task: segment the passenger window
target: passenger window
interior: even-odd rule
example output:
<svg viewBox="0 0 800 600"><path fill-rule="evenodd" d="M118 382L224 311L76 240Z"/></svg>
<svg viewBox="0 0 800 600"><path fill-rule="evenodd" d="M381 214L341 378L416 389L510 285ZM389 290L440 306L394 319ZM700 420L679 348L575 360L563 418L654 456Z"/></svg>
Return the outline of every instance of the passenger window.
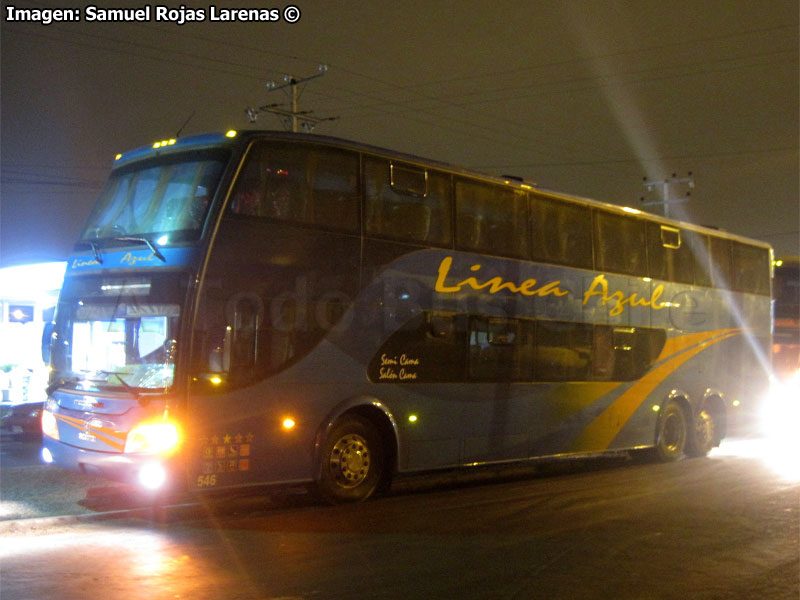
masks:
<svg viewBox="0 0 800 600"><path fill-rule="evenodd" d="M466 315L434 312L424 312L414 317L388 338L370 362L368 369L370 379L375 382L384 383L452 382L463 381L465 375Z"/></svg>
<svg viewBox="0 0 800 600"><path fill-rule="evenodd" d="M595 380L606 381L631 381L642 377L651 367L662 351L666 338L666 332L661 329L607 326L597 325L594 332L593 371Z"/></svg>
<svg viewBox="0 0 800 600"><path fill-rule="evenodd" d="M731 249L731 244L730 240L713 237L710 240L710 249L713 284L715 287L729 289L732 287Z"/></svg>
<svg viewBox="0 0 800 600"><path fill-rule="evenodd" d="M603 211L597 211L595 215L595 255L597 259L597 269L600 270L638 276L647 276L645 221L634 218Z"/></svg>
<svg viewBox="0 0 800 600"><path fill-rule="evenodd" d="M651 222L647 224L649 275L656 279L690 284L694 283L694 269L695 259L691 249L684 239L684 232L676 228Z"/></svg>
<svg viewBox="0 0 800 600"><path fill-rule="evenodd" d="M359 229L358 164L358 154L338 150L301 144L264 143L254 147L250 152L232 193L230 208L232 214L268 218L356 233Z"/></svg>
<svg viewBox="0 0 800 600"><path fill-rule="evenodd" d="M582 323L547 321L536 321L535 373L537 381L586 381L591 380L592 350L592 324Z"/></svg>
<svg viewBox="0 0 800 600"><path fill-rule="evenodd" d="M532 242L533 258L538 261L589 269L593 267L592 245L591 210L586 206L557 201L533 195L531 203Z"/></svg>
<svg viewBox="0 0 800 600"><path fill-rule="evenodd" d="M766 295L770 294L769 261L769 251L765 248L756 247L737 242L732 242L734 273L734 288L739 291Z"/></svg>
<svg viewBox="0 0 800 600"><path fill-rule="evenodd" d="M457 243L460 248L499 255L523 258L528 256L528 209L527 194L521 190L469 180L460 180L456 183L457 221Z"/></svg>
<svg viewBox="0 0 800 600"><path fill-rule="evenodd" d="M691 252L693 259L693 268L694 282L696 285L711 286L711 272L709 264L710 259L709 242L708 236L689 231L684 231L684 241Z"/></svg>
<svg viewBox="0 0 800 600"><path fill-rule="evenodd" d="M485 317L473 317L470 321L469 352L469 372L471 380L488 382L495 381L529 381L533 379L532 341L533 322L519 320Z"/></svg>
<svg viewBox="0 0 800 600"><path fill-rule="evenodd" d="M364 170L364 178L366 205L366 233L395 239L423 244L449 245L451 238L451 217L450 178L446 174L411 165L407 165L374 158L366 158Z"/></svg>

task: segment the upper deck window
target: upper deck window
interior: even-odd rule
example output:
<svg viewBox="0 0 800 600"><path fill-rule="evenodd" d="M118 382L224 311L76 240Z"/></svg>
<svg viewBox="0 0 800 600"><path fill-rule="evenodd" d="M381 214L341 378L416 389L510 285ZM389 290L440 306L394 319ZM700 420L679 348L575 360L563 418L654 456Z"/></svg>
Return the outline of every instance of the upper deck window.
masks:
<svg viewBox="0 0 800 600"><path fill-rule="evenodd" d="M731 259L731 240L722 238L710 237L710 252L713 286L725 289L732 289L733 285L733 273Z"/></svg>
<svg viewBox="0 0 800 600"><path fill-rule="evenodd" d="M677 228L650 222L647 226L649 272L650 276L657 279L673 281L690 284L694 282L694 258L691 249L684 239L686 233Z"/></svg>
<svg viewBox="0 0 800 600"><path fill-rule="evenodd" d="M265 142L253 147L235 185L230 202L230 212L234 214L268 218L316 226L321 228L352 232L357 232L359 223L358 188L358 155L337 149L303 144Z"/></svg>
<svg viewBox="0 0 800 600"><path fill-rule="evenodd" d="M366 233L420 244L449 245L451 238L451 216L450 179L448 175L428 169L375 158L366 158L364 169L364 178L366 205Z"/></svg>
<svg viewBox="0 0 800 600"><path fill-rule="evenodd" d="M533 258L538 261L573 266L581 268L591 269L593 263L591 229L591 211L588 207L575 203L562 202L534 195L531 202L532 242Z"/></svg>
<svg viewBox="0 0 800 600"><path fill-rule="evenodd" d="M765 248L753 246L738 242L733 242L732 249L732 257L734 268L734 278L733 285L735 290L765 295L769 295L770 291L769 265L770 257L769 251Z"/></svg>
<svg viewBox="0 0 800 600"><path fill-rule="evenodd" d="M203 151L168 156L132 163L113 172L85 226L81 239L90 240L133 235L151 236L169 234L170 241L183 241L199 238L210 202L216 190L228 156L226 151L213 152Z"/></svg>
<svg viewBox="0 0 800 600"><path fill-rule="evenodd" d="M521 190L464 179L456 182L457 220L457 244L460 248L505 256L524 258L528 256L528 209L527 194Z"/></svg>
<svg viewBox="0 0 800 600"><path fill-rule="evenodd" d="M595 211L595 254L597 261L596 268L600 270L620 273L637 276L647 276L647 262L645 224L643 220L632 218L624 215L601 211Z"/></svg>

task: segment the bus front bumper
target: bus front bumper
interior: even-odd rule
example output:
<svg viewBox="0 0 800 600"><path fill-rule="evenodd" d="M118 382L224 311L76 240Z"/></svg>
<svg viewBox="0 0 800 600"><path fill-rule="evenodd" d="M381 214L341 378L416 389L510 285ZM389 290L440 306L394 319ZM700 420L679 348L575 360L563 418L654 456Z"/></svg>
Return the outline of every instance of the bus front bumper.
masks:
<svg viewBox="0 0 800 600"><path fill-rule="evenodd" d="M183 482L174 458L143 454L111 453L92 451L68 445L47 436L43 436L41 458L43 462L60 468L135 486L145 490L155 491L174 490L182 487Z"/></svg>

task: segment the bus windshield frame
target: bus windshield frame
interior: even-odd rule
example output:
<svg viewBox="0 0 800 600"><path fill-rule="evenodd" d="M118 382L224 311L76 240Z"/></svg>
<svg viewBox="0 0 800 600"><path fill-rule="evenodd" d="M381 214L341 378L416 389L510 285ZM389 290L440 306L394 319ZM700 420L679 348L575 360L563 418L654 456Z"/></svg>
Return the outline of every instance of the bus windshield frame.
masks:
<svg viewBox="0 0 800 600"><path fill-rule="evenodd" d="M110 239L122 239L135 236L158 241L159 245L196 240L201 237L211 202L219 185L230 156L230 150L221 148L196 150L161 156L128 164L113 171L84 227L80 240L86 242Z"/></svg>
<svg viewBox="0 0 800 600"><path fill-rule="evenodd" d="M52 380L63 388L87 392L168 392L175 384L179 334L188 277L176 277L174 272L135 276L90 276L68 280L62 292L57 310L56 325L51 344Z"/></svg>

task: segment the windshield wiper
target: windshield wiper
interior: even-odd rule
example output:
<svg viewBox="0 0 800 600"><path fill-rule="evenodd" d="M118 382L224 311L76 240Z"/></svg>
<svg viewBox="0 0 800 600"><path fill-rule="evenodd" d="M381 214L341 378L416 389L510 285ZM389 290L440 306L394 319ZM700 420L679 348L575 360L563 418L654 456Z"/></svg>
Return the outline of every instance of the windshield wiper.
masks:
<svg viewBox="0 0 800 600"><path fill-rule="evenodd" d="M107 376L114 375L122 385L126 391L132 395L137 401L140 405L145 406L147 403L139 393L138 389L126 382L121 375L121 373L116 372L112 372L101 370L97 372Z"/></svg>
<svg viewBox="0 0 800 600"><path fill-rule="evenodd" d="M93 252L95 259L99 264L103 264L103 259L100 250L100 246L97 241L91 240L81 240L77 243L81 244L85 244L90 246Z"/></svg>
<svg viewBox="0 0 800 600"><path fill-rule="evenodd" d="M142 243L148 246L148 247L155 256L163 262L166 263L166 259L151 240L145 237L141 236L122 236L112 238L117 241L130 242L135 242Z"/></svg>

